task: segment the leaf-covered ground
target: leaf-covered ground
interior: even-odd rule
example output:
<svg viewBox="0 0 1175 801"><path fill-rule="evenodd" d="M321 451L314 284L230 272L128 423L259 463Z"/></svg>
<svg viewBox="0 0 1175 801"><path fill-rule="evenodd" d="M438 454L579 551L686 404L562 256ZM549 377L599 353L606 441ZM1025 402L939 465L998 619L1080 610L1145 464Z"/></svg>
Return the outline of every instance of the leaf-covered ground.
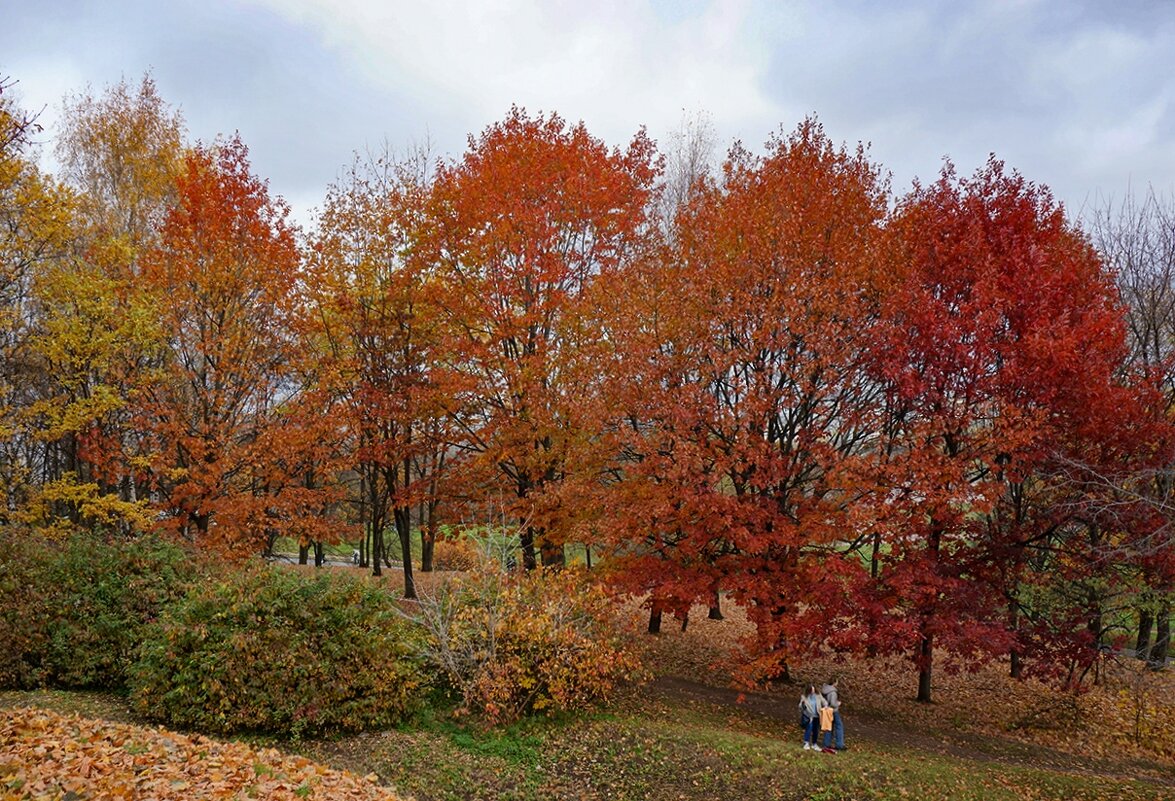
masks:
<svg viewBox="0 0 1175 801"><path fill-rule="evenodd" d="M118 696L54 691L0 693L0 709L23 706L47 707L71 713L44 728L24 727L18 750L26 758L42 746L59 773L56 786L28 771L42 770L40 758L17 769L9 758L12 720L39 719L39 711L6 711L0 747L0 799L120 797L112 791L70 790L61 777L75 778L77 762L61 761L71 752L98 747L111 764L112 771L150 763L172 778L137 797L182 798L215 797L386 798L391 786L418 801L593 799L656 799L692 801L727 798L840 801L970 799L1175 799L1175 672L1139 671L1131 660L1104 665L1104 682L1076 697L1036 681L1014 682L999 665L973 673L936 672L932 706L913 702L916 678L907 662L825 658L796 664L793 683L754 691L734 689L727 657L749 627L733 606L724 621L707 621L704 609L696 609L685 634L668 619L659 638L640 634L645 615L633 604L634 636L657 678L595 714L527 721L512 727L488 731L456 721L439 712L402 729L322 740L273 744L293 756L126 726L134 717ZM833 756L802 751L795 713L798 683L821 682L833 673L840 675L849 750ZM210 791L210 780L227 780L223 770L175 744L197 742L195 753L231 753L240 784ZM324 771L320 763L349 771L349 775ZM76 714L114 722L83 721ZM82 745L60 746L79 737Z"/></svg>
<svg viewBox="0 0 1175 801"><path fill-rule="evenodd" d="M1153 672L1131 658L1109 658L1100 667L1100 681L1087 680L1082 693L1063 692L1055 683L1010 679L1006 663L996 663L977 670L950 671L943 656L934 675L932 705L916 703L917 675L909 660L827 656L797 662L793 669L793 684L776 686L766 693L747 693L762 712L770 705L764 698L778 698L781 717L791 718L801 685L820 684L837 675L849 739L855 733L900 744L925 744L928 739L1011 760L1018 753L1031 760L1036 753L1058 754L1069 761L1098 760L1152 767L1153 771L1175 775L1175 670ZM707 620L705 607L694 608L684 634L674 620L666 618L662 635L637 637L647 663L661 676L722 689L737 684L730 658L752 629L738 608L728 604L723 621ZM643 622L646 614L632 605L633 620Z"/></svg>
<svg viewBox="0 0 1175 801"><path fill-rule="evenodd" d="M0 799L11 801L18 799L158 799L162 801L188 799L349 799L395 801L394 794L366 779L319 765L303 757L283 754L273 749L256 749L242 743L223 743L200 736L187 736L160 729L66 715L41 709L0 709Z"/></svg>

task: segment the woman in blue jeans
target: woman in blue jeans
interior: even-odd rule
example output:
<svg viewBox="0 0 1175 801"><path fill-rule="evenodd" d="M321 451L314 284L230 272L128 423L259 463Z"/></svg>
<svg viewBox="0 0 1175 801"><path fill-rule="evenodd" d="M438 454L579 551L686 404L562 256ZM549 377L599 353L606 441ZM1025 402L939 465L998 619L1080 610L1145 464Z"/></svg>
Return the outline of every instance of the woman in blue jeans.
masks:
<svg viewBox="0 0 1175 801"><path fill-rule="evenodd" d="M802 695L799 704L802 716L806 721L805 725L803 746L804 750L821 750L818 741L820 730L820 710L828 706L823 696L817 692L814 685L809 685L806 694Z"/></svg>

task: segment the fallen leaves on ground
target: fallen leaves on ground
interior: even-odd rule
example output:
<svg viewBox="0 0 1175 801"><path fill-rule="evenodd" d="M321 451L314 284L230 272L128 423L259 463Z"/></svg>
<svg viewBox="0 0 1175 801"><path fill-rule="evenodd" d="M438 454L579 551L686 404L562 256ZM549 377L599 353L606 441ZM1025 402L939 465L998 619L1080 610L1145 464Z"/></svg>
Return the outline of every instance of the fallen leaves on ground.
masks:
<svg viewBox="0 0 1175 801"><path fill-rule="evenodd" d="M980 735L1056 749L1079 757L1107 759L1116 762L1131 758L1175 764L1175 670L1151 671L1135 660L1113 657L1100 666L1101 680L1097 685L1088 682L1080 693L1066 692L1056 683L1009 678L1007 662L997 662L975 670L946 671L947 654L939 658L933 680L934 704L916 704L917 674L910 659L833 655L793 660L791 673L795 684L778 687L776 693L798 696L800 684L821 684L836 675L849 729L858 710L913 731ZM638 642L644 661L659 675L683 677L707 685L728 687L736 684L734 672L741 643L754 631L740 608L727 603L722 621L707 620L705 606L692 609L685 633L668 617L660 637L640 636ZM649 613L633 601L627 606L634 619L642 622Z"/></svg>
<svg viewBox="0 0 1175 801"><path fill-rule="evenodd" d="M347 799L396 801L396 796L377 784L374 774L362 779L345 772L330 769L301 757L283 755L274 749L258 749L239 743L225 743L197 735L183 735L164 730L62 715L39 709L0 709L0 801L43 798L170 799L308 799Z"/></svg>

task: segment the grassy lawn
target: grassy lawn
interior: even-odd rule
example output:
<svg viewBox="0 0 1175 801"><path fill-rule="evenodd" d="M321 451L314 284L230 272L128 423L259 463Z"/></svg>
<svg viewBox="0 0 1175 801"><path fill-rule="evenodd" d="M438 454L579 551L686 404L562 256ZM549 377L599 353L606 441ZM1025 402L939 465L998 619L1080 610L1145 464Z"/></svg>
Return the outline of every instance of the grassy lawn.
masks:
<svg viewBox="0 0 1175 801"><path fill-rule="evenodd" d="M1129 778L1131 767L1094 763L1062 769L1033 766L1032 759L1001 760L979 751L967 755L850 736L851 748L835 756L802 751L797 730L779 721L727 706L655 692L634 691L603 713L527 721L505 729L486 731L458 724L442 713L428 716L403 729L316 741L287 742L245 737L250 743L275 746L363 776L372 772L403 795L423 801L470 799L686 799L889 799L1175 799L1175 784L1153 776L1140 782ZM0 707L35 705L96 718L126 720L131 717L119 698L98 693L0 692Z"/></svg>
<svg viewBox="0 0 1175 801"><path fill-rule="evenodd" d="M304 744L305 754L330 764L374 771L405 795L429 800L589 798L612 799L855 799L1142 799L1175 798L1175 785L1133 780L1120 776L1042 768L990 759L979 752L972 757L859 739L837 756L808 752L800 748L798 730L781 729L780 722L714 705L633 695L607 714L527 722L505 730L481 732L434 718L407 730L368 736L358 743L350 739Z"/></svg>

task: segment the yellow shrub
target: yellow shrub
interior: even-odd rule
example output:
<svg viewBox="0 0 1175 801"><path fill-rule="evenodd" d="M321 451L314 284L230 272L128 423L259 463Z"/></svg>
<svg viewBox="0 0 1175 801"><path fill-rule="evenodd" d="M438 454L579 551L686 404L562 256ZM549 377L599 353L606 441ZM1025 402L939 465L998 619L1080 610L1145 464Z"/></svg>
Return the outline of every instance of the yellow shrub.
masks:
<svg viewBox="0 0 1175 801"><path fill-rule="evenodd" d="M423 599L419 607L420 620L429 634L427 658L462 696L465 711L480 715L489 723L509 722L529 713L565 711L582 708L607 698L622 683L642 675L638 657L626 649L621 625L611 598L577 571L534 571L520 575L483 570L443 587L437 597Z"/></svg>

